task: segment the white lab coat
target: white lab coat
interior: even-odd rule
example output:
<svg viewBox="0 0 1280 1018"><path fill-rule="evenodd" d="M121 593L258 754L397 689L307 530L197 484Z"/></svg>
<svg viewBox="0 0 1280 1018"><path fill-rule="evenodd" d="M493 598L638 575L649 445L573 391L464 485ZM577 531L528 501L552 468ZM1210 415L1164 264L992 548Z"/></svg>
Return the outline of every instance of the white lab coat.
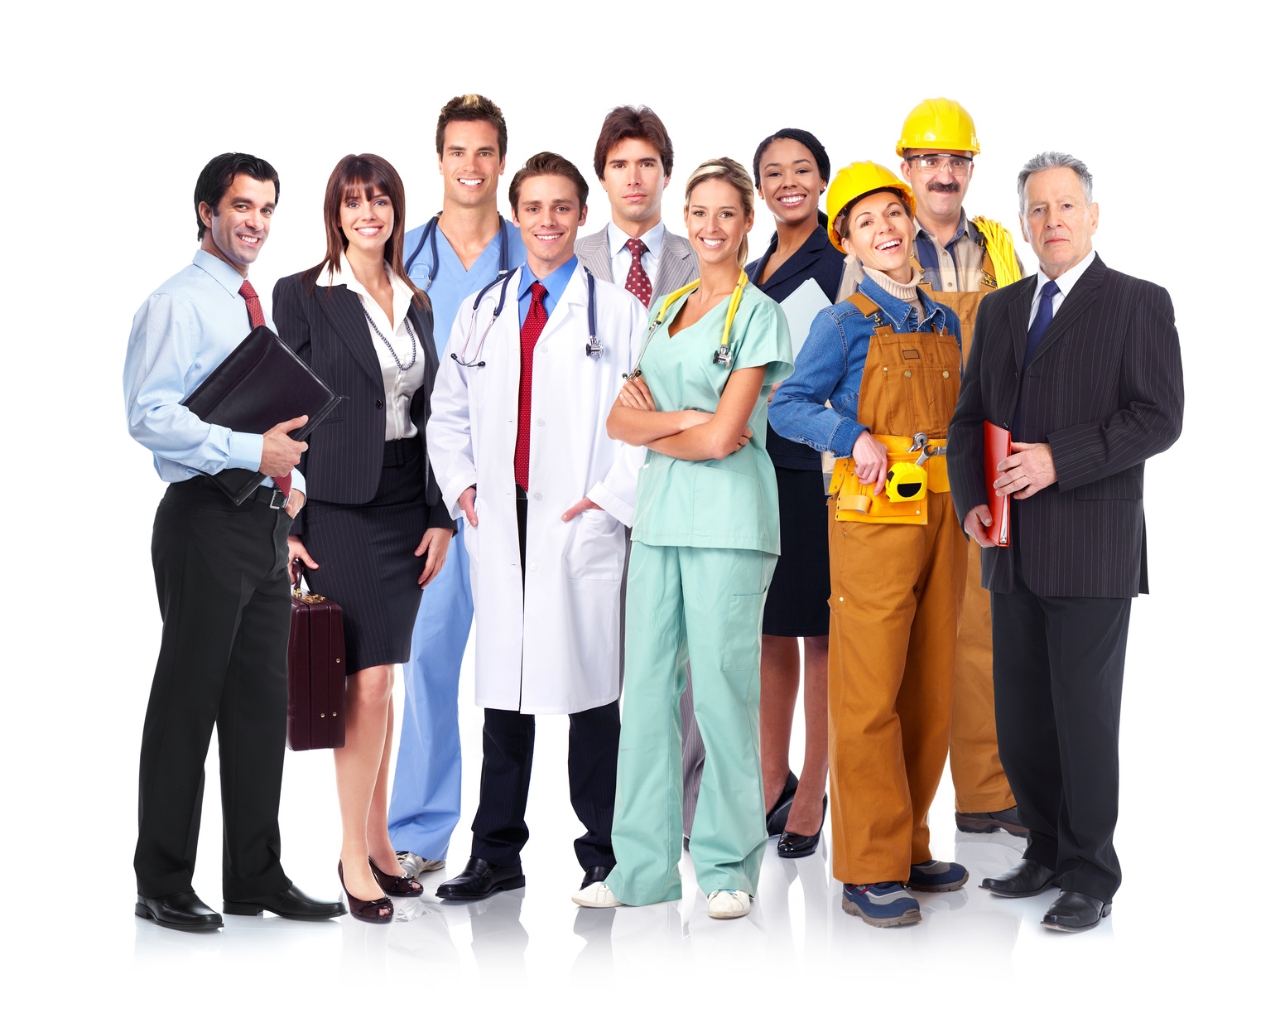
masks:
<svg viewBox="0 0 1280 1018"><path fill-rule="evenodd" d="M637 474L645 453L608 438L605 421L642 342L646 318L642 304L621 287L596 278L597 337L604 349L599 357L588 357L587 271L579 264L552 312L534 349L525 581L522 587L515 500L514 456L521 366L518 301L522 270L513 273L502 314L493 321L501 284L484 295L467 351L474 294L462 303L435 381L426 436L430 460L447 506L462 523L470 560L476 627L476 704L526 713L575 713L612 702L620 695L620 593L625 557L625 527L632 524ZM476 485L477 528L469 527L456 500L470 485ZM601 507L562 523L560 516L586 495ZM484 366L465 367L460 360L484 360ZM478 353L476 347L488 323L493 324Z"/></svg>

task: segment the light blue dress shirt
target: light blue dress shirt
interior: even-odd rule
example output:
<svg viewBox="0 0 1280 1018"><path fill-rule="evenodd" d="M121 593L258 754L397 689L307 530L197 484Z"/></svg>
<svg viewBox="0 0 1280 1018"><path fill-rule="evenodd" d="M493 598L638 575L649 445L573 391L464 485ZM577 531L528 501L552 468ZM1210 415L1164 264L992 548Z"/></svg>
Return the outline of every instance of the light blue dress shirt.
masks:
<svg viewBox="0 0 1280 1018"><path fill-rule="evenodd" d="M234 467L257 471L262 457L263 437L206 423L181 404L251 331L248 307L239 292L244 280L232 266L200 248L190 264L155 290L136 313L128 343L123 379L128 425L131 436L153 453L155 467L162 480L172 483ZM292 473L293 486L305 492L305 481L296 468Z"/></svg>
<svg viewBox="0 0 1280 1018"><path fill-rule="evenodd" d="M540 282L547 290L542 302L549 319L578 265L578 260L575 254L570 260L543 279L539 280L535 277L526 262L520 266L520 287L518 308L519 312L519 321L522 328L532 301L531 288L534 282Z"/></svg>
<svg viewBox="0 0 1280 1018"><path fill-rule="evenodd" d="M625 246L630 237L611 220L607 227L607 234L613 279L614 284L625 287L633 259L632 252ZM665 231L665 225L661 222L638 238L645 244L647 249L641 257L641 266L649 277L651 284L655 281L660 260Z"/></svg>
<svg viewBox="0 0 1280 1018"><path fill-rule="evenodd" d="M432 264L430 241L425 242L407 273L415 285L427 292L432 304L434 338L438 357L443 358L454 321L466 298L476 293L497 276L502 268L513 270L525 260L525 250L518 227L504 220L502 228L507 238L507 266L500 265L502 234L496 234L469 270L463 267L444 233L436 229L436 239L440 265L437 272ZM407 259L415 250L429 223L407 232L404 241L404 255ZM435 277L428 290L427 279L434 272Z"/></svg>

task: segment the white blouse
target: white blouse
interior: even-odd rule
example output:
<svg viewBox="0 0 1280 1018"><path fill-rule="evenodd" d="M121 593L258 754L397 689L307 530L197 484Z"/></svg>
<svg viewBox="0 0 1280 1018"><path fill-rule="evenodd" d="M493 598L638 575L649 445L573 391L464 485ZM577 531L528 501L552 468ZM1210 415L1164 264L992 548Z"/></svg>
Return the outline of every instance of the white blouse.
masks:
<svg viewBox="0 0 1280 1018"><path fill-rule="evenodd" d="M381 307L356 278L344 253L338 271L318 281L320 285L344 285L359 297L369 325L369 334L382 372L386 413L385 441L416 437L418 431L410 418L410 406L413 396L423 384L425 355L422 341L435 341L430 337L417 336L407 318L413 294L409 286L385 265L393 290L393 318L396 324L393 328Z"/></svg>

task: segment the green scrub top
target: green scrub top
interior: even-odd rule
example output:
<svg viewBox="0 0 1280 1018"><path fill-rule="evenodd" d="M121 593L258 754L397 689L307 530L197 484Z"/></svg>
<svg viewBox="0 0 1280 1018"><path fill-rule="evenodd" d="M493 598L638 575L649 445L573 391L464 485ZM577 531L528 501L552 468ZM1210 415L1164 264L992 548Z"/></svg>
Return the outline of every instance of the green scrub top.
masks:
<svg viewBox="0 0 1280 1018"><path fill-rule="evenodd" d="M683 297L670 308L642 354L640 369L659 411L701 410L714 413L732 370L766 366L764 384L747 426L754 432L748 444L722 460L686 461L649 450L638 480L633 539L647 545L747 549L780 555L777 484L773 464L766 450L767 400L773 384L787 378L793 370L791 341L785 316L779 305L750 283L745 289L729 335L730 368L715 362L730 301L729 296L692 326L671 336L667 329L689 297Z"/></svg>

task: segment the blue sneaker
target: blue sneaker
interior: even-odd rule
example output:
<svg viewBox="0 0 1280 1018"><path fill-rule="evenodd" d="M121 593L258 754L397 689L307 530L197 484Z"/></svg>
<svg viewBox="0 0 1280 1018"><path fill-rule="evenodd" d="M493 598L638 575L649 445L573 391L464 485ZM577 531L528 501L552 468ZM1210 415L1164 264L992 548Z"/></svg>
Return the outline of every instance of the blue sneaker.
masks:
<svg viewBox="0 0 1280 1018"><path fill-rule="evenodd" d="M918 901L898 882L881 882L873 884L843 884L842 908L846 913L860 917L865 922L876 927L888 927L912 924L922 920Z"/></svg>
<svg viewBox="0 0 1280 1018"><path fill-rule="evenodd" d="M907 886L915 891L934 892L945 892L959 889L967 882L969 875L965 867L958 863L931 860L925 863L912 865Z"/></svg>

